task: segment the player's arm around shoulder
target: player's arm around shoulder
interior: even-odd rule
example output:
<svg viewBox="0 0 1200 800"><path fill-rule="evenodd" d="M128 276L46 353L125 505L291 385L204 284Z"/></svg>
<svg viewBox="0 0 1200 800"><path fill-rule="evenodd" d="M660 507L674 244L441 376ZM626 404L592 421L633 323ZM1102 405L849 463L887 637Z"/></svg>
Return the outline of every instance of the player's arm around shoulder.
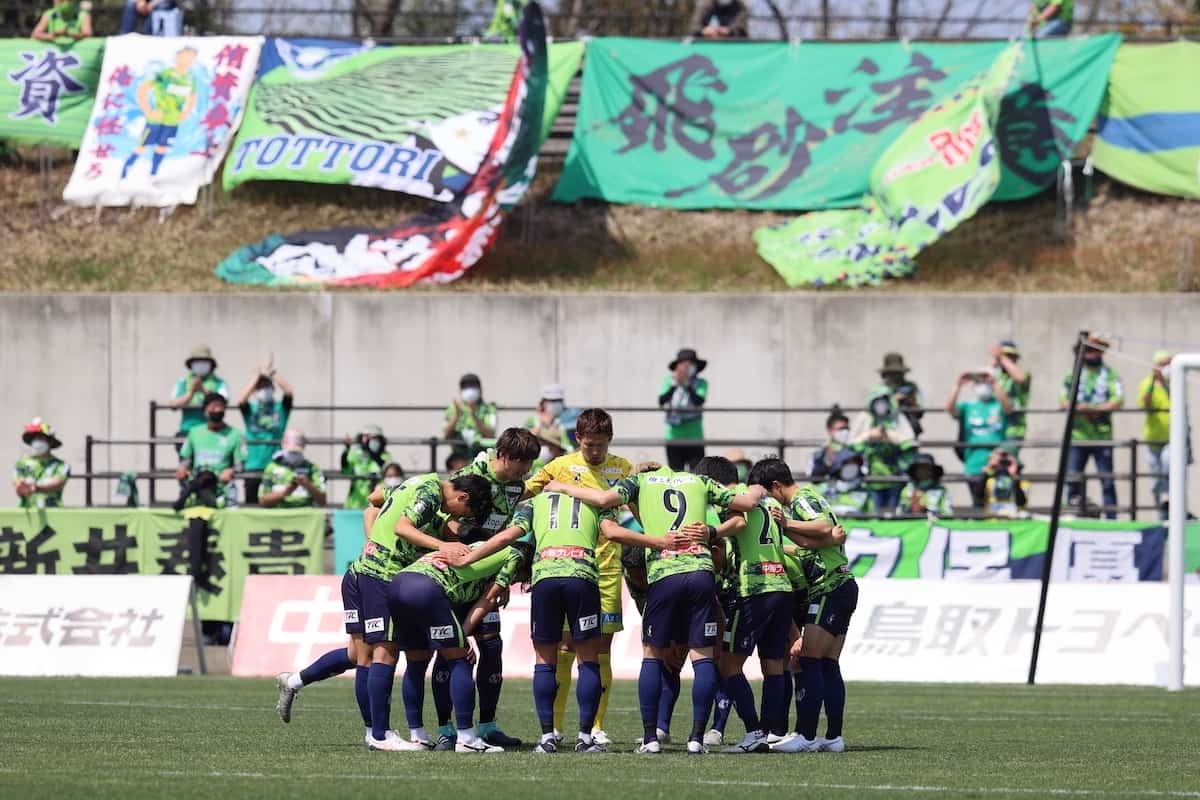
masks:
<svg viewBox="0 0 1200 800"><path fill-rule="evenodd" d="M568 483L558 480L552 480L544 487L544 491L564 494L601 509L610 509L628 502L617 489L599 490L572 483Z"/></svg>

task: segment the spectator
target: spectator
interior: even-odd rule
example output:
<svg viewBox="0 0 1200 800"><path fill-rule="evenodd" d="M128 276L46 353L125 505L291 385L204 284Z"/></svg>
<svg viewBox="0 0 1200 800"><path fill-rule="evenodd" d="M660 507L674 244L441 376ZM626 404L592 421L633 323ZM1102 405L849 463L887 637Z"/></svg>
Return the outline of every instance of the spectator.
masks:
<svg viewBox="0 0 1200 800"><path fill-rule="evenodd" d="M899 505L902 513L916 515L931 515L939 517L951 517L954 513L948 490L941 482L945 471L930 454L918 453L906 471L910 480L904 487L901 493Z"/></svg>
<svg viewBox="0 0 1200 800"><path fill-rule="evenodd" d="M519 25L523 12L524 0L498 0L495 6L493 16L484 36L491 38L501 38L511 41L517 38Z"/></svg>
<svg viewBox="0 0 1200 800"><path fill-rule="evenodd" d="M1007 441L1023 441L1026 431L1026 416L1025 411L1028 407L1031 384L1031 374L1019 365L1020 355L1015 342L1011 340L1003 340L991 347L992 367L991 372L997 385L1009 396L1013 411L1006 416L1004 436Z"/></svg>
<svg viewBox="0 0 1200 800"><path fill-rule="evenodd" d="M997 447L990 453L988 462L984 469L983 511L988 517L1006 517L1010 518L1022 515L1027 507L1029 484L1021 479L1021 463L1007 447Z"/></svg>
<svg viewBox="0 0 1200 800"><path fill-rule="evenodd" d="M480 380L477 375L468 372L460 380L460 394L450 402L445 413L445 422L442 433L445 439L459 439L463 443L453 445L451 451L470 459L494 443L497 420L497 405L483 400Z"/></svg>
<svg viewBox="0 0 1200 800"><path fill-rule="evenodd" d="M863 455L869 476L899 476L904 474L916 453L917 445L911 425L907 417L900 413L892 388L883 384L871 391L867 398L866 410L856 416L851 427L850 446ZM892 513L896 508L902 487L899 483L872 481L868 480L867 487L871 493L874 509L880 513Z"/></svg>
<svg viewBox="0 0 1200 800"><path fill-rule="evenodd" d="M1074 0L1033 0L1032 7L1030 11L1030 24L1034 31L1035 38L1065 37L1069 35L1073 24Z"/></svg>
<svg viewBox="0 0 1200 800"><path fill-rule="evenodd" d="M683 347L668 365L669 374L664 377L658 398L658 406L666 411L666 438L668 442L679 440L703 440L703 406L707 398L708 382L697 375L706 368L708 361L699 358L695 350ZM703 444L668 444L666 448L668 463L672 470L690 469L705 455Z"/></svg>
<svg viewBox="0 0 1200 800"><path fill-rule="evenodd" d="M205 345L197 345L185 361L188 373L176 382L170 403L170 407L182 410L177 436L184 437L193 428L203 424L205 420L203 408L205 396L215 393L228 400L229 393L226 382L216 374L217 363L213 357L210 348Z"/></svg>
<svg viewBox="0 0 1200 800"><path fill-rule="evenodd" d="M923 399L918 386L906 377L909 370L904 361L902 354L893 352L885 354L882 366L879 371L883 384L888 387L893 399L909 422L914 438L918 438L923 430L920 420L923 416Z"/></svg>
<svg viewBox="0 0 1200 800"><path fill-rule="evenodd" d="M1006 416L1012 412L1011 401L1001 385L995 381L990 368L978 371L961 373L950 391L945 407L947 413L960 422L959 433L961 454L974 508L982 508L984 504L984 469L993 446L1005 440ZM961 391L969 384L973 390L973 396L964 402L960 400Z"/></svg>
<svg viewBox="0 0 1200 800"><path fill-rule="evenodd" d="M43 13L31 35L33 39L46 42L76 41L92 37L93 33L90 2L81 3L76 0L65 0Z"/></svg>
<svg viewBox="0 0 1200 800"><path fill-rule="evenodd" d="M749 13L747 6L742 0L699 0L691 21L692 36L701 36L708 39L747 38Z"/></svg>
<svg viewBox="0 0 1200 800"><path fill-rule="evenodd" d="M13 484L19 499L19 507L27 509L61 508L63 490L70 474L69 466L52 454L52 450L62 446L53 429L38 416L25 426L21 440L31 448L32 454L21 458L16 462L13 475Z"/></svg>
<svg viewBox="0 0 1200 800"><path fill-rule="evenodd" d="M341 455L341 474L353 477L343 507L349 509L365 509L369 504L370 495L382 476L384 466L393 460L387 450L387 440L381 428L376 425L370 424L362 427L353 441L347 434L345 441L345 446Z"/></svg>
<svg viewBox="0 0 1200 800"><path fill-rule="evenodd" d="M863 456L858 452L848 449L840 452L836 458L828 480L821 489L834 514L863 516L873 513L875 506L872 492L864 484L865 469Z"/></svg>
<svg viewBox="0 0 1200 800"><path fill-rule="evenodd" d="M130 33L146 33L146 19L138 10L141 0L125 0L121 17L118 29L118 35L124 35Z"/></svg>
<svg viewBox="0 0 1200 800"><path fill-rule="evenodd" d="M1158 510L1160 519L1167 520L1167 497L1168 491L1170 420L1170 400L1167 370L1173 355L1164 349L1154 353L1151 373L1141 383L1138 390L1139 406L1145 413L1142 436L1146 449L1149 471L1155 475L1152 491L1155 505Z"/></svg>
<svg viewBox="0 0 1200 800"><path fill-rule="evenodd" d="M176 5L175 0L137 0L136 13L141 18L148 18L147 34L162 37L178 37L184 35L184 11Z"/></svg>
<svg viewBox="0 0 1200 800"><path fill-rule="evenodd" d="M1096 335L1089 333L1074 345L1075 353L1083 346L1083 366L1077 394L1076 414L1071 435L1073 441L1111 441L1113 435L1112 412L1123 407L1124 401L1122 385L1118 374L1103 362L1103 353L1109 347L1108 342ZM1068 474L1080 475L1085 469L1089 459L1094 459L1097 471L1107 476L1100 479L1106 518L1116 519L1117 496L1113 477L1113 454L1112 445L1071 445L1068 454ZM1082 480L1068 480L1068 503L1082 506L1087 502L1082 492ZM1064 378L1059 398L1060 408L1067 409L1073 373L1069 371Z"/></svg>
<svg viewBox="0 0 1200 800"><path fill-rule="evenodd" d="M396 462L388 462L384 467L382 473L382 486L387 490L393 489L401 485L405 479L405 474L404 470L400 464Z"/></svg>
<svg viewBox="0 0 1200 800"><path fill-rule="evenodd" d="M319 467L308 460L304 455L305 439L302 433L295 429L288 429L283 433L280 452L275 453L263 473L261 505L268 508L277 506L289 508L310 507L323 507L326 503L325 477Z"/></svg>
<svg viewBox="0 0 1200 800"><path fill-rule="evenodd" d="M826 421L827 441L825 445L814 451L810 459L809 472L810 480L819 481L830 478L834 461L839 453L848 445L850 434L850 424L848 418L836 404L831 409Z"/></svg>
<svg viewBox="0 0 1200 800"><path fill-rule="evenodd" d="M572 444L562 420L565 411L564 392L559 384L550 384L543 387L541 399L534 414L527 419L524 426L536 436L541 444L541 449L533 470L572 449Z"/></svg>
<svg viewBox="0 0 1200 800"><path fill-rule="evenodd" d="M743 484L747 482L750 471L754 463L747 458L743 450L739 448L732 448L726 452L725 456L734 466L737 471L738 479L738 483Z"/></svg>
<svg viewBox="0 0 1200 800"><path fill-rule="evenodd" d="M457 454L452 452L447 458L445 462L445 473L451 475L471 463L469 458L462 454Z"/></svg>
<svg viewBox="0 0 1200 800"><path fill-rule="evenodd" d="M187 481L181 498L185 506L194 504L209 505L199 496L194 496L193 490L208 482L207 472L216 478L215 507L233 506L237 504L236 488L233 483L235 472L240 470L246 459L246 449L242 432L225 423L226 397L212 391L203 398L202 408L206 421L206 425L190 428L180 451L181 460L175 475L181 481Z"/></svg>
<svg viewBox="0 0 1200 800"><path fill-rule="evenodd" d="M256 366L249 381L238 398L238 406L244 421L246 437L248 441L246 467L247 471L260 472L266 469L278 448L273 442L278 442L287 426L293 404L293 390L286 380L279 376L273 365L273 356L269 355L265 367ZM247 477L245 481L245 503L258 504L259 489L263 478ZM277 385L283 395L279 398L274 394ZM273 443L252 444L255 440Z"/></svg>

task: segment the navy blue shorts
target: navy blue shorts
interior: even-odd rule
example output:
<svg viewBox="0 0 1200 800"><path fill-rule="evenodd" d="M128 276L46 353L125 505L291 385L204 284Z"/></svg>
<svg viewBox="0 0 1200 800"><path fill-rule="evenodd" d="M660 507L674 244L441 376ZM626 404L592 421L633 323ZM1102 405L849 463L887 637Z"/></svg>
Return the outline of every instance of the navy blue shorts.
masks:
<svg viewBox="0 0 1200 800"><path fill-rule="evenodd" d="M600 593L598 584L578 577L554 577L544 578L533 585L531 597L531 639L541 645L561 642L565 622L574 641L584 641L599 636L601 632L600 617Z"/></svg>
<svg viewBox="0 0 1200 800"><path fill-rule="evenodd" d="M352 635L361 635L365 643L374 644L391 641L390 616L388 605L388 585L383 581L368 575L361 575L352 570L347 570L342 580L342 595L346 633Z"/></svg>
<svg viewBox="0 0 1200 800"><path fill-rule="evenodd" d="M500 634L500 613L498 609L492 609L486 613L472 635L477 636L495 634ZM467 618L475 603L457 606L454 610L456 616L461 624L465 624Z"/></svg>
<svg viewBox="0 0 1200 800"><path fill-rule="evenodd" d="M712 572L705 570L670 575L650 584L643 619L642 643L665 649L673 642L693 648L711 647L716 641L718 624L715 578Z"/></svg>
<svg viewBox="0 0 1200 800"><path fill-rule="evenodd" d="M454 609L441 586L430 577L418 573L402 572L389 585L388 596L395 641L402 651L436 650L443 648L466 647L466 638Z"/></svg>
<svg viewBox="0 0 1200 800"><path fill-rule="evenodd" d="M150 123L146 128L143 134L142 145L147 146L152 146L169 147L173 145L178 128L176 125L168 125L156 124Z"/></svg>
<svg viewBox="0 0 1200 800"><path fill-rule="evenodd" d="M793 591L793 621L801 632L807 622L807 618L809 605L809 593L807 588Z"/></svg>
<svg viewBox="0 0 1200 800"><path fill-rule="evenodd" d="M818 626L834 636L841 636L847 633L850 620L857 606L859 590L856 582L852 579L822 596L811 597L806 622Z"/></svg>
<svg viewBox="0 0 1200 800"><path fill-rule="evenodd" d="M750 655L757 646L760 659L784 659L788 651L793 609L793 593L785 591L778 591L742 598L735 608L727 623L726 643L725 650L740 655Z"/></svg>

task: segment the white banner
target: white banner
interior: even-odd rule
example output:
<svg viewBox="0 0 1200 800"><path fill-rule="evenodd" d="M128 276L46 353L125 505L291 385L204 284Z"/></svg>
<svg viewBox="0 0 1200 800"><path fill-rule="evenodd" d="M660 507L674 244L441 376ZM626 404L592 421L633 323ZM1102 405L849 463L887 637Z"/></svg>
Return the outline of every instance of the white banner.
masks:
<svg viewBox="0 0 1200 800"><path fill-rule="evenodd" d="M95 103L70 181L64 192L64 199L71 204L117 206L131 204L160 207L194 203L200 187L210 183L226 152L243 115L263 42L262 37L154 37L131 34L108 38Z"/></svg>
<svg viewBox="0 0 1200 800"><path fill-rule="evenodd" d="M191 580L188 576L94 575L90 576L0 575L0 675L41 676L72 675L95 676L176 676Z"/></svg>

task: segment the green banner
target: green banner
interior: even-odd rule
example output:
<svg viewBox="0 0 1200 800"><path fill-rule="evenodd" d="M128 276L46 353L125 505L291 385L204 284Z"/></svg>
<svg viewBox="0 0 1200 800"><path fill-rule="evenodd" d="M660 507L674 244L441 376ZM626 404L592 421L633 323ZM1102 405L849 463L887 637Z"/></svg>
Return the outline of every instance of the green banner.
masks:
<svg viewBox="0 0 1200 800"><path fill-rule="evenodd" d="M1121 48L1113 64L1107 94L1100 110L1099 129L1091 151L1096 168L1125 183L1152 192L1189 197L1200 197L1200 43L1182 42L1156 45L1128 45Z"/></svg>
<svg viewBox="0 0 1200 800"><path fill-rule="evenodd" d="M186 533L190 521L173 512L144 509L53 509L49 510L0 510L0 574L186 574L193 554ZM248 574L320 574L323 570L324 510L244 510L217 511L211 521L206 564L212 589L199 591L200 616L206 620L235 621L239 613L244 579Z"/></svg>
<svg viewBox="0 0 1200 800"><path fill-rule="evenodd" d="M891 143L930 107L988 68L1008 46L1003 41L960 44L896 43L679 43L602 37L589 42L580 106L573 142L553 199L566 203L585 198L679 208L825 209L855 207L868 189L869 171ZM1118 35L1034 41L1003 102L997 145L1004 172L996 199L1025 198L1052 184L1058 167L1085 134L1100 102Z"/></svg>
<svg viewBox="0 0 1200 800"><path fill-rule="evenodd" d="M78 148L82 139L92 110L104 51L105 39L87 39L67 45L50 44L27 39L0 39L0 139L37 144L42 143Z"/></svg>

